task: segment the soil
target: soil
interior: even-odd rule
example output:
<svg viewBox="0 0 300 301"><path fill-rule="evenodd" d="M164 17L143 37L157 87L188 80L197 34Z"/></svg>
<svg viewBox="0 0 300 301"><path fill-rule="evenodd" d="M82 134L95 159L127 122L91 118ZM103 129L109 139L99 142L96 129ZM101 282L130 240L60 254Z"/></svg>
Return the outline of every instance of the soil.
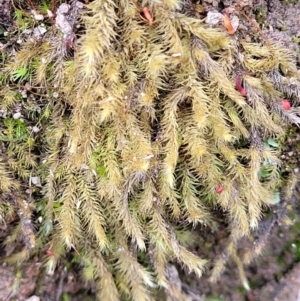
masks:
<svg viewBox="0 0 300 301"><path fill-rule="evenodd" d="M291 199L284 200L278 205L273 207L271 212L266 212L266 218L261 224L259 229L260 233L267 233L264 238L266 243L263 254L254 260L249 266L245 267L245 273L250 285L250 291L246 291L241 284L237 268L233 262L229 262L225 271L217 283L209 283L209 271L200 280L191 275L183 273L180 276L183 291L194 301L244 301L286 301L299 300L300 276L300 218L300 185L298 184ZM67 268L63 261L53 275L45 275L42 271L42 259L35 257L22 272L18 271L18 267L12 267L5 264L0 265L0 301L19 300L35 301L82 300L94 300L91 296L93 291L91 287L88 292L81 280L75 265ZM194 2L202 6L206 12L211 11L222 12L224 8L231 6L243 11L249 18L253 19L262 30L258 30L256 26L241 14L236 13L239 19L239 30L256 32L258 38L265 34L268 39L279 41L294 51L300 59L299 53L300 33L300 5L299 1L259 0L204 0ZM212 233L207 230L201 229L205 238L205 243L199 242L194 244L193 249L202 257L213 258L220 253L226 242L227 234L226 230L218 230ZM295 173L299 172L298 151L295 146L300 137L297 133L287 143L283 160L295 156L292 168ZM10 1L0 0L0 17L7 25L11 20L9 15ZM8 227L0 229L0 242L10 230L11 225L6 225ZM250 246L248 241L240 241L240 252L244 251ZM9 250L0 247L0 254L7 254Z"/></svg>
<svg viewBox="0 0 300 301"><path fill-rule="evenodd" d="M197 293L206 301L285 301L300 300L300 243L300 223L299 216L300 185L297 184L293 197L289 200L283 200L280 206L272 208L273 212L284 209L286 216L272 223L272 212L268 212L270 217L261 222L260 228L271 231L266 237L266 243L263 253L249 265L245 267L245 273L250 285L250 291L245 290L241 283L238 270L233 262L229 263L225 271L217 283L210 283L208 271L200 280L193 279L185 274L182 278L187 283L184 287L187 292ZM253 0L229 1L205 0L201 2L207 11L216 11L220 12L227 7L235 7L242 11L249 17L246 20L243 14L239 13L239 29L254 32L272 41L277 41L293 51L297 57L298 63L300 62L299 50L300 36L300 1L269 1ZM226 231L216 233L205 233L205 247L196 248L200 256L215 257L206 250L215 255L222 255L222 246L226 245ZM298 133L293 137L289 138L286 144L285 151L282 155L283 163L287 160L288 164L283 166L290 172L299 172L299 153L296 146L300 138ZM249 247L249 242L241 240L240 245L241 253ZM288 226L285 221L286 217L291 218L292 224ZM248 22L250 17L262 30L258 30L253 22ZM208 249L209 244L216 247Z"/></svg>

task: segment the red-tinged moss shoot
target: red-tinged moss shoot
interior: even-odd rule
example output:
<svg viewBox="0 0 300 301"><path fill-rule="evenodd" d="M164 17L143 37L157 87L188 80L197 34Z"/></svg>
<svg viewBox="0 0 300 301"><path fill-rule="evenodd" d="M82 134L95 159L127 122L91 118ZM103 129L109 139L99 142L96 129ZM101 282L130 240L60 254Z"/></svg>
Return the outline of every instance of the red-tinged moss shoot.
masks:
<svg viewBox="0 0 300 301"><path fill-rule="evenodd" d="M222 185L220 185L215 188L215 192L218 194L221 194L223 192L224 188L224 186Z"/></svg>
<svg viewBox="0 0 300 301"><path fill-rule="evenodd" d="M142 10L144 16L148 21L150 26L151 25L153 24L153 18L148 8L146 7L145 6Z"/></svg>
<svg viewBox="0 0 300 301"><path fill-rule="evenodd" d="M291 109L291 105L290 101L286 100L288 99L284 99L281 101L282 107L283 109L287 111Z"/></svg>
<svg viewBox="0 0 300 301"><path fill-rule="evenodd" d="M224 18L224 25L227 30L228 34L233 35L235 32L236 31L232 25L232 24L229 17L227 13L225 13L223 14Z"/></svg>
<svg viewBox="0 0 300 301"><path fill-rule="evenodd" d="M246 96L247 92L246 91L242 86L241 82L241 78L242 77L238 76L236 78L235 85L236 83L236 88L240 93L242 96Z"/></svg>
<svg viewBox="0 0 300 301"><path fill-rule="evenodd" d="M46 253L49 257L55 257L54 253L49 249L48 250L47 248Z"/></svg>

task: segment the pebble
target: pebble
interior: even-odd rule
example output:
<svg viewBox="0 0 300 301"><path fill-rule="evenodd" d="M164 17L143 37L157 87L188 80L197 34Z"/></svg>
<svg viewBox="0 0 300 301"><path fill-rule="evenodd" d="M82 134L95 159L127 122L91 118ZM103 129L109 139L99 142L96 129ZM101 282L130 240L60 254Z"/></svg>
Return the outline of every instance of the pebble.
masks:
<svg viewBox="0 0 300 301"><path fill-rule="evenodd" d="M223 20L224 16L220 13L218 12L208 12L207 16L205 20L205 23L209 25L215 25L219 23Z"/></svg>
<svg viewBox="0 0 300 301"><path fill-rule="evenodd" d="M36 176L32 177L31 176L30 180L32 184L38 187L42 187L40 177Z"/></svg>
<svg viewBox="0 0 300 301"><path fill-rule="evenodd" d="M18 119L21 117L21 114L22 113L18 112L13 115L13 119L17 120Z"/></svg>
<svg viewBox="0 0 300 301"><path fill-rule="evenodd" d="M38 133L40 130L41 129L36 126L34 126L33 125L32 130L34 133Z"/></svg>
<svg viewBox="0 0 300 301"><path fill-rule="evenodd" d="M32 296L26 299L25 301L40 301L40 297L33 295L35 296Z"/></svg>

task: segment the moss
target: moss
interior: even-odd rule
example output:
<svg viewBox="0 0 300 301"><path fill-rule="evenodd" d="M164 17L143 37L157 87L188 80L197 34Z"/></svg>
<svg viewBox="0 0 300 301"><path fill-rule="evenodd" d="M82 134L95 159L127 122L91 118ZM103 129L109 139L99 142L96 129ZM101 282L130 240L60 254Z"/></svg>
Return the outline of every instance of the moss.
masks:
<svg viewBox="0 0 300 301"><path fill-rule="evenodd" d="M263 27L265 26L265 22L267 14L267 10L266 7L262 7L259 9L255 12L254 11L255 15L255 19L259 25Z"/></svg>
<svg viewBox="0 0 300 301"><path fill-rule="evenodd" d="M224 301L224 299L218 296L209 296L205 298L205 301Z"/></svg>
<svg viewBox="0 0 300 301"><path fill-rule="evenodd" d="M211 278L216 281L224 269L227 259L232 257L238 266L242 283L247 287L242 265L260 252L258 248L241 258L237 255L238 240L243 236L249 237L258 226L264 207L274 204L274 193L281 187L279 149L266 142L280 141L289 123L299 124L298 108L300 88L299 75L293 55L281 45L271 43L263 38L261 44L243 41L241 32L231 37L223 27L210 29L201 19L186 13L191 5L190 1L147 1L148 15L141 13L142 9L135 1L94 0L82 8L72 3L62 15L72 30L50 27L51 20L45 21L48 32L36 38L28 33L21 45L14 43L3 50L7 54L1 62L1 133L0 189L5 199L0 208L1 222L6 222L6 211L12 211L19 224L5 243L9 246L22 237L24 249L4 260L10 263L22 263L37 254L45 254L45 270L51 274L60 260L71 253L81 263L84 280L94 283L98 300L153 300L159 288L165 288L168 295L182 300L184 293L170 290L169 264L175 260L200 278L208 261L190 251L188 241L192 236L186 229L186 225L217 228L216 224L227 225L230 233L222 258L214 258L215 263ZM38 22L26 13L17 11L16 26L34 29ZM240 79L247 96L242 95L236 87L236 78ZM281 104L284 97L292 107L288 109ZM35 217L41 222L37 232L34 227Z"/></svg>

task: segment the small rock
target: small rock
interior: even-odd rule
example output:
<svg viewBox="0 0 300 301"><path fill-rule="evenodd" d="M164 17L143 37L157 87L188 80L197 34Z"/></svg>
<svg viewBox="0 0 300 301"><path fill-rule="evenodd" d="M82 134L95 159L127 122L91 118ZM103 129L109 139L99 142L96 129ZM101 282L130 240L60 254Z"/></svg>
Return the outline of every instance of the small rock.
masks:
<svg viewBox="0 0 300 301"><path fill-rule="evenodd" d="M22 98L27 98L27 91L26 90L22 90L21 92Z"/></svg>
<svg viewBox="0 0 300 301"><path fill-rule="evenodd" d="M32 30L30 29L26 29L22 32L27 35L28 35L32 33Z"/></svg>
<svg viewBox="0 0 300 301"><path fill-rule="evenodd" d="M68 4L65 3L61 4L57 10L57 14L65 14L69 12L71 6Z"/></svg>
<svg viewBox="0 0 300 301"><path fill-rule="evenodd" d="M25 87L26 90L30 91L32 88L31 84L28 82L26 82Z"/></svg>
<svg viewBox="0 0 300 301"><path fill-rule="evenodd" d="M81 165L81 169L85 170L89 170L89 166L88 165L84 163L84 164Z"/></svg>
<svg viewBox="0 0 300 301"><path fill-rule="evenodd" d="M33 125L32 130L34 133L38 133L40 130L41 129L36 126L34 126Z"/></svg>
<svg viewBox="0 0 300 301"><path fill-rule="evenodd" d="M0 117L6 118L7 114L7 111L3 110L0 110Z"/></svg>
<svg viewBox="0 0 300 301"><path fill-rule="evenodd" d="M81 9L85 6L84 5L82 2L77 1L76 4L76 6L80 9Z"/></svg>
<svg viewBox="0 0 300 301"><path fill-rule="evenodd" d="M13 119L17 120L18 119L21 117L21 114L22 113L18 112L13 115Z"/></svg>
<svg viewBox="0 0 300 301"><path fill-rule="evenodd" d="M58 98L59 95L58 92L55 92L51 95L55 98Z"/></svg>
<svg viewBox="0 0 300 301"><path fill-rule="evenodd" d="M239 18L237 16L233 16L230 18L231 22L231 23L234 29L237 30L237 29L239 25Z"/></svg>
<svg viewBox="0 0 300 301"><path fill-rule="evenodd" d="M73 30L71 25L64 14L58 14L56 18L56 25L63 33L67 35L72 33L72 29Z"/></svg>
<svg viewBox="0 0 300 301"><path fill-rule="evenodd" d="M38 187L42 187L40 177L36 176L34 177L30 177L30 180L32 184Z"/></svg>
<svg viewBox="0 0 300 301"><path fill-rule="evenodd" d="M55 15L51 12L53 11L47 10L47 14L49 18L55 17L53 16Z"/></svg>
<svg viewBox="0 0 300 301"><path fill-rule="evenodd" d="M34 19L40 21L44 19L44 16L42 14L38 14L35 10L32 10L31 12L33 16Z"/></svg>
<svg viewBox="0 0 300 301"><path fill-rule="evenodd" d="M207 24L211 25L215 25L221 22L223 19L224 18L222 14L218 12L208 12L205 22Z"/></svg>
<svg viewBox="0 0 300 301"><path fill-rule="evenodd" d="M253 5L253 0L239 0L238 3L238 4L241 8L245 7L249 6L247 7L252 7Z"/></svg>
<svg viewBox="0 0 300 301"><path fill-rule="evenodd" d="M33 31L33 35L36 39L40 39L47 31L48 30L44 27L42 26L39 26L35 27Z"/></svg>

